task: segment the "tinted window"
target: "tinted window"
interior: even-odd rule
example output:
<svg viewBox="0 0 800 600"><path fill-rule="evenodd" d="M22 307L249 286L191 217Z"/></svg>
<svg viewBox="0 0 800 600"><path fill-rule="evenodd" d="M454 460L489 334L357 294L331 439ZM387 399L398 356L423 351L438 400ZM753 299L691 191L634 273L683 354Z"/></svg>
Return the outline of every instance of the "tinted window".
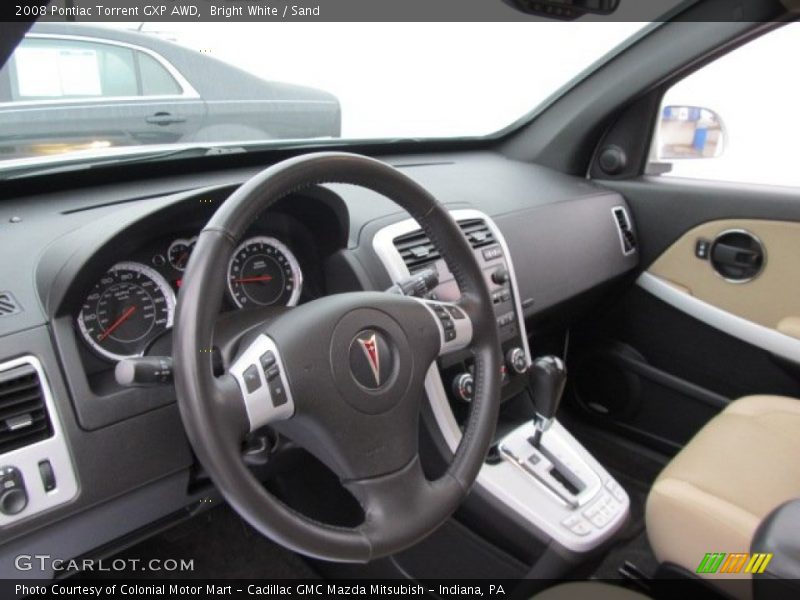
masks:
<svg viewBox="0 0 800 600"><path fill-rule="evenodd" d="M80 41L53 39L27 39L23 41L14 53L12 76L12 86L16 99L24 100L95 97L134 96L139 94L132 50L116 46Z"/></svg>
<svg viewBox="0 0 800 600"><path fill-rule="evenodd" d="M149 55L142 52L137 52L141 77L142 89L142 94L146 96L157 95L173 95L180 94L182 90L176 81L164 67L159 62Z"/></svg>

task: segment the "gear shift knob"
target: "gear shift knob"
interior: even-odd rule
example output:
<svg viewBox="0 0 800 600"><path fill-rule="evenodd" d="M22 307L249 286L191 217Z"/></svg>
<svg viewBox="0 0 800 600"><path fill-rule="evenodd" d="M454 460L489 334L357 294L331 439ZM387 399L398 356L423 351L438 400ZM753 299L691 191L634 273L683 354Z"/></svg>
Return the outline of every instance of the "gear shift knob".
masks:
<svg viewBox="0 0 800 600"><path fill-rule="evenodd" d="M546 356L535 359L529 372L530 379L533 390L533 396L536 412L535 423L537 431L536 435L537 443L543 432L549 429L558 409L566 382L566 368L563 361L555 356Z"/></svg>

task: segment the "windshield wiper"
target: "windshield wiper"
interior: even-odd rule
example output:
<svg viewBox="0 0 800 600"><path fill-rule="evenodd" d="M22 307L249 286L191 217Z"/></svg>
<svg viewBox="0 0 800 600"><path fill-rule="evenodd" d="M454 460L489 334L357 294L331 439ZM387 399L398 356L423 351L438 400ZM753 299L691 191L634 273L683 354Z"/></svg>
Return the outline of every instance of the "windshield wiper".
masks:
<svg viewBox="0 0 800 600"><path fill-rule="evenodd" d="M132 155L93 158L89 159L77 157L73 160L51 164L39 164L25 165L4 169L0 168L0 180L10 180L43 175L58 174L94 168L131 163L139 163L171 159L192 158L197 157L243 153L249 150L242 146L209 146L197 145L168 150L146 151Z"/></svg>

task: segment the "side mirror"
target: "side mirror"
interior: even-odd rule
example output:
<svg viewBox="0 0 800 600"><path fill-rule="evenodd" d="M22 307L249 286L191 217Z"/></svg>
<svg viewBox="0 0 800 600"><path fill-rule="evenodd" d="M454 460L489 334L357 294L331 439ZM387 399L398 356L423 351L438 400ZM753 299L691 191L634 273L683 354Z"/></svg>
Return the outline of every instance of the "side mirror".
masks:
<svg viewBox="0 0 800 600"><path fill-rule="evenodd" d="M714 158L719 157L723 152L727 136L724 125L718 114L707 108L692 106L665 106L662 111L657 133L657 160L664 160Z"/></svg>

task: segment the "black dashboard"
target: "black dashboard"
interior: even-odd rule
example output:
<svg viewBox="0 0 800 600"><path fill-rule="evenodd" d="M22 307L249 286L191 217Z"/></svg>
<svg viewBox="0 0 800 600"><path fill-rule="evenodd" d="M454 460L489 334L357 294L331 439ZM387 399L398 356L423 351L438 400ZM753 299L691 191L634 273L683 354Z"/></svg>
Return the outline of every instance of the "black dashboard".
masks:
<svg viewBox="0 0 800 600"><path fill-rule="evenodd" d="M15 257L0 264L0 292L11 293L20 310L0 318L0 364L25 356L35 356L45 377L76 480L76 490L65 502L0 524L0 556L45 548L53 554L53 540L59 540L63 556L77 556L175 513L195 510L214 490L196 476L198 469L182 430L172 387L145 389L119 387L112 371L119 357L170 353L170 318L194 238L225 198L258 169L247 168L158 178L49 193L0 202L0 236L5 254ZM531 323L593 290L620 279L635 268L639 258L620 249L620 235L612 210L626 204L622 197L590 182L486 152L380 157L416 179L451 210L477 210L489 217L503 236L514 262L522 313ZM307 302L324 295L361 289L382 291L394 283L372 242L381 231L409 217L383 196L353 186L329 185L305 189L281 200L254 223L229 263L223 312L252 311ZM92 540L80 531L92 526Z"/></svg>

